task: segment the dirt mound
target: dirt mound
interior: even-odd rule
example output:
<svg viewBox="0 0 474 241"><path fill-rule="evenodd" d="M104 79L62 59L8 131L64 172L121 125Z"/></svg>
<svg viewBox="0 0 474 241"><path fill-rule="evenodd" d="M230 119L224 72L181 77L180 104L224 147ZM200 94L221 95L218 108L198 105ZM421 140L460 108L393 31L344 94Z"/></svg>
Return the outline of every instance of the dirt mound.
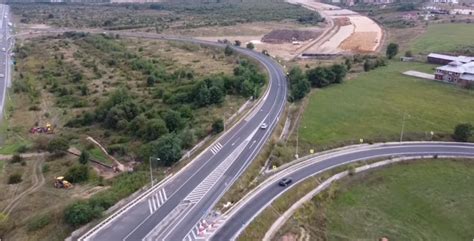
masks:
<svg viewBox="0 0 474 241"><path fill-rule="evenodd" d="M287 30L274 30L269 33L263 36L262 41L262 42L271 43L286 43L284 42L290 43L294 41L304 41L316 38L320 35L320 32L312 31Z"/></svg>
<svg viewBox="0 0 474 241"><path fill-rule="evenodd" d="M351 25L351 22L349 18L347 17L343 17L339 18L335 18L334 20L334 23L338 26L344 26Z"/></svg>

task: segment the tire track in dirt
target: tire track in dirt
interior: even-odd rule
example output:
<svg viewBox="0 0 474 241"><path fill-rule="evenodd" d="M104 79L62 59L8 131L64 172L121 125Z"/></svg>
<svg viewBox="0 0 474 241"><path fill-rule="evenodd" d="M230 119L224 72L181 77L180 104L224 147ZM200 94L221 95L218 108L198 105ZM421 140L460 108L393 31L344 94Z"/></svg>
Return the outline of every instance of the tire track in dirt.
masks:
<svg viewBox="0 0 474 241"><path fill-rule="evenodd" d="M7 215L9 215L13 210L21 201L22 198L36 191L45 183L45 179L42 172L42 166L44 162L44 158L40 159L34 163L33 168L33 173L32 177L33 185L29 188L19 194L14 198L10 202L4 209L2 212Z"/></svg>

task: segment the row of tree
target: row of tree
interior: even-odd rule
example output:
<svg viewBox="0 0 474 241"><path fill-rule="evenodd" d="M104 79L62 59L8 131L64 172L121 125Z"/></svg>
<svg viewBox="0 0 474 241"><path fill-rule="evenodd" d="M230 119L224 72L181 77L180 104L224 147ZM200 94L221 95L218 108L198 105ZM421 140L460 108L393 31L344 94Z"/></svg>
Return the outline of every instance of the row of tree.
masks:
<svg viewBox="0 0 474 241"><path fill-rule="evenodd" d="M328 67L322 67L320 66L307 70L305 74L299 67L293 67L290 71L288 75L289 84L290 92L290 101L297 101L303 98L306 94L310 92L311 87L316 88L323 88L328 86L332 84L337 84L342 83L347 73L349 67L345 64L335 64Z"/></svg>

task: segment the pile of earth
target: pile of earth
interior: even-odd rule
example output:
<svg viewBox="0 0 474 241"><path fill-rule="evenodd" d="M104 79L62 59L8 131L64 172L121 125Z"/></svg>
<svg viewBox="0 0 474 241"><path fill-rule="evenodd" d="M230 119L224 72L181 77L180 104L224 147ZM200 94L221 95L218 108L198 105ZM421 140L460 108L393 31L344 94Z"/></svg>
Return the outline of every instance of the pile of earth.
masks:
<svg viewBox="0 0 474 241"><path fill-rule="evenodd" d="M312 31L289 30L287 30L283 29L281 30L274 30L267 34L263 36L262 41L262 42L271 43L290 43L296 41L304 41L316 38L320 35L320 32Z"/></svg>
<svg viewBox="0 0 474 241"><path fill-rule="evenodd" d="M341 17L339 18L335 18L334 21L337 26L344 26L351 25L351 22L349 18L347 17Z"/></svg>

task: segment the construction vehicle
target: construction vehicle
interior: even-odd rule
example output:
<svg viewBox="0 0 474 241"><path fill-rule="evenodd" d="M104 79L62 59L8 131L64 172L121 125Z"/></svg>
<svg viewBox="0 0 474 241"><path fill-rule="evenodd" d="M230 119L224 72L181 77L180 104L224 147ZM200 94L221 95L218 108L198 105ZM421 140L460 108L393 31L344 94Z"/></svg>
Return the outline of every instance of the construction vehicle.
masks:
<svg viewBox="0 0 474 241"><path fill-rule="evenodd" d="M65 180L63 176L59 176L58 178L57 176L54 182L54 187L56 188L60 188L69 189L73 187L73 185L69 182L66 180Z"/></svg>
<svg viewBox="0 0 474 241"><path fill-rule="evenodd" d="M53 134L53 129L50 123L47 123L45 127L33 127L30 129L30 133L34 134L39 133Z"/></svg>

